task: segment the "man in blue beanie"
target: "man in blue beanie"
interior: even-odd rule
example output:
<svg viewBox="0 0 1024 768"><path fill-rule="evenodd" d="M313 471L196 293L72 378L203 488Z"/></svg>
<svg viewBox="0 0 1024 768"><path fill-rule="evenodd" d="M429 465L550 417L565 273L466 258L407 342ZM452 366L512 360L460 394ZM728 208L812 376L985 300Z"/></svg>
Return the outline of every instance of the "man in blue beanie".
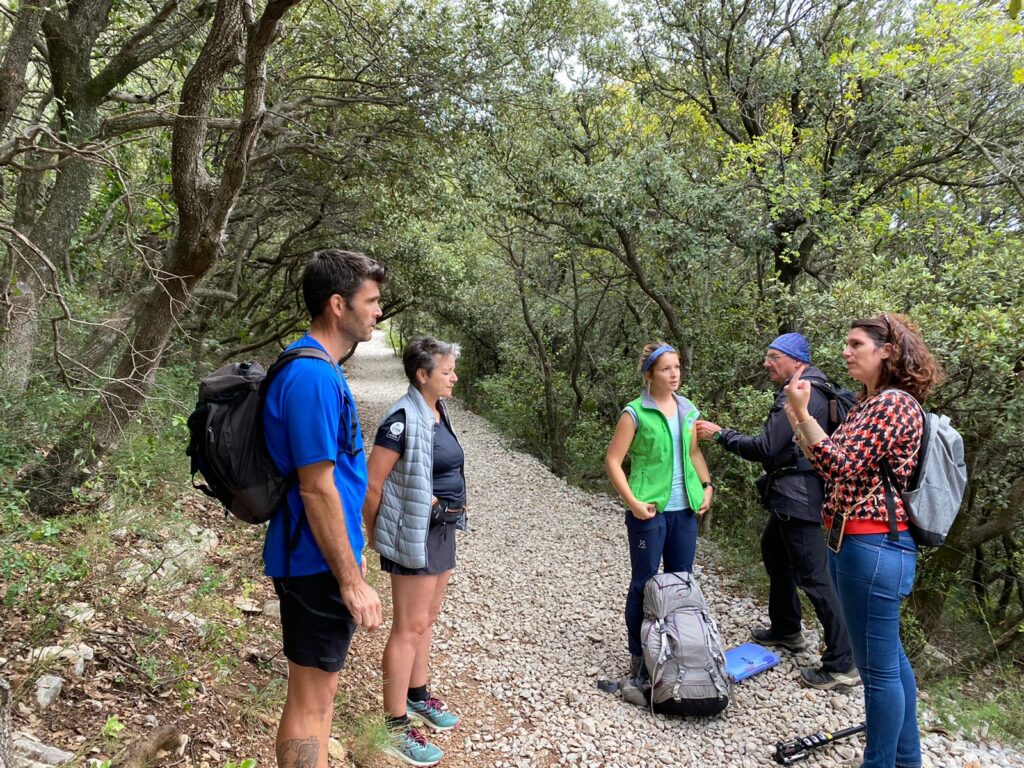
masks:
<svg viewBox="0 0 1024 768"><path fill-rule="evenodd" d="M756 642L781 646L795 652L805 649L806 643L801 624L802 616L798 586L809 599L823 628L825 645L820 668L806 668L799 671L802 683L822 690L859 683L844 618L827 569L825 544L821 532L821 509L824 498L823 482L793 442L793 432L784 411L786 397L782 389L801 368L800 378L812 381L809 409L813 418L829 432L829 399L820 387L827 384L823 373L811 365L811 351L807 338L795 332L779 335L768 347L763 366L779 389L763 429L759 435L747 436L705 420L696 421L697 436L702 440L712 439L726 450L747 460L760 462L765 470L757 485L763 503L769 513L761 544L762 559L770 580L769 609L770 627L755 627L750 634Z"/></svg>

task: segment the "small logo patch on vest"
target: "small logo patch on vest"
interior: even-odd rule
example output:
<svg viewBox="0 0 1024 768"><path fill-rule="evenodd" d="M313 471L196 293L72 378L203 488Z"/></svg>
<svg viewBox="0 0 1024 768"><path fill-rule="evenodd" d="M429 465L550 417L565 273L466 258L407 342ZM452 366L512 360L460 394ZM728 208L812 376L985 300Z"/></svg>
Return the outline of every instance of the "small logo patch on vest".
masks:
<svg viewBox="0 0 1024 768"><path fill-rule="evenodd" d="M389 434L392 438L396 438L400 437L403 432L405 428L405 424L401 422L395 422L390 425L389 430Z"/></svg>

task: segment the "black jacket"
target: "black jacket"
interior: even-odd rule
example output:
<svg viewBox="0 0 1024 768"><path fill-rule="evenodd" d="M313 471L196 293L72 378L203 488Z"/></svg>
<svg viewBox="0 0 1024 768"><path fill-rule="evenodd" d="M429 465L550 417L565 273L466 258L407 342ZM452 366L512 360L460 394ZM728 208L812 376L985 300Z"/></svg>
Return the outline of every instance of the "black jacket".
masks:
<svg viewBox="0 0 1024 768"><path fill-rule="evenodd" d="M773 474L766 504L774 513L820 523L823 498L823 483L794 442L792 429L784 411L786 396L781 387L760 434L753 436L742 435L731 429L722 429L718 441L728 451L750 461L760 462L766 473ZM818 388L812 386L808 409L812 417L827 430L828 423L828 399ZM800 379L826 381L824 374L816 367L807 367Z"/></svg>

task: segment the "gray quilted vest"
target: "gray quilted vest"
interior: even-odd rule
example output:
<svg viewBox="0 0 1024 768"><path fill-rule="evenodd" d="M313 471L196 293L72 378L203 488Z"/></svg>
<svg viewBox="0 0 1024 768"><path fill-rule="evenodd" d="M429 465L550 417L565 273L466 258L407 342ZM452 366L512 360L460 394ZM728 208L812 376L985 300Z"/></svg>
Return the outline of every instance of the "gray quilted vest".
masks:
<svg viewBox="0 0 1024 768"><path fill-rule="evenodd" d="M429 527L431 502L433 497L432 454L435 419L433 412L427 404L418 389L410 385L407 394L397 401L385 415L384 421L399 410L405 410L405 445L403 454L384 481L380 508L375 523L375 550L381 555L406 568L413 569L427 567L426 540ZM451 427L443 401L438 401L444 422Z"/></svg>

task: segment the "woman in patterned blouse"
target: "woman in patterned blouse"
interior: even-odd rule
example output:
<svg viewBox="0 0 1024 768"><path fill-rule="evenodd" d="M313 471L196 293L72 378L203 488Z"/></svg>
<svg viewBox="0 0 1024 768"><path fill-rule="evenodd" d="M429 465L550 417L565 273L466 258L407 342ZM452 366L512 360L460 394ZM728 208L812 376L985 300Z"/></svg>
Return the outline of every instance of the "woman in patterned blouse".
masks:
<svg viewBox="0 0 1024 768"><path fill-rule="evenodd" d="M916 547L908 529L907 515L899 494L894 494L896 531L891 530L882 477L882 460L887 461L903 484L913 472L923 431L923 412L919 404L944 375L916 329L903 315L886 314L852 323L843 354L850 376L864 386L845 420L829 438L808 412L810 386L796 374L786 388L786 411L794 430L796 442L829 485L822 515L829 535L829 567L847 622L855 660L864 685L867 731L862 768L920 768L922 762L916 711L916 685L913 672L902 645L899 631L900 605L913 588L916 566Z"/></svg>

